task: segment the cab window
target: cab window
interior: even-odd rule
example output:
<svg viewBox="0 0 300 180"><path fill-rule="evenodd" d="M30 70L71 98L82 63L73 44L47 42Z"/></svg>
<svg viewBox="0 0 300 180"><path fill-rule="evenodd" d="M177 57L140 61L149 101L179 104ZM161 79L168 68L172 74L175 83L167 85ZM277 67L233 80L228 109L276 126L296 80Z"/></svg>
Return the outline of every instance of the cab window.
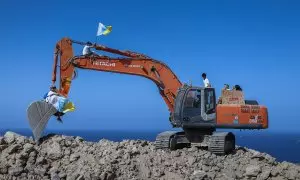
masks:
<svg viewBox="0 0 300 180"><path fill-rule="evenodd" d="M183 113L184 117L192 117L196 116L201 115L201 90L189 90L186 95L184 102L184 104Z"/></svg>
<svg viewBox="0 0 300 180"><path fill-rule="evenodd" d="M215 100L215 93L213 89L205 89L205 110L206 114L210 114L215 113L215 105L216 107Z"/></svg>
<svg viewBox="0 0 300 180"><path fill-rule="evenodd" d="M185 108L200 108L201 104L200 101L201 103L201 91L199 90L190 90L187 95L185 101Z"/></svg>

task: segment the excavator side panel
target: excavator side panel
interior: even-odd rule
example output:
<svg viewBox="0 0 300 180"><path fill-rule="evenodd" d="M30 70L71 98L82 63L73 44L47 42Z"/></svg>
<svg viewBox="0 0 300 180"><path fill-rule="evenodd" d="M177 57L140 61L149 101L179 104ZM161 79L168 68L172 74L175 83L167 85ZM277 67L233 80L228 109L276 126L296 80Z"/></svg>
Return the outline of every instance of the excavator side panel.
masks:
<svg viewBox="0 0 300 180"><path fill-rule="evenodd" d="M265 106L253 105L248 105L228 104L219 104L217 107L217 123L216 127L219 128L228 128L249 129L264 129L268 128L268 116L267 109Z"/></svg>

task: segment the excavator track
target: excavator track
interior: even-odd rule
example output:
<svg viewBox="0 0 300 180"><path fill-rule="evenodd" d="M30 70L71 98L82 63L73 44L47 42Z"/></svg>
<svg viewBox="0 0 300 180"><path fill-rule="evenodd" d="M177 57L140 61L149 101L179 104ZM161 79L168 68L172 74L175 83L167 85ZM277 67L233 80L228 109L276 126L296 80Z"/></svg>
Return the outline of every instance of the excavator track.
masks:
<svg viewBox="0 0 300 180"><path fill-rule="evenodd" d="M190 143L191 144L186 137L184 131L180 132L174 131L166 131L157 135L156 139L155 144L156 149L168 149L173 150L180 149L186 147L190 147Z"/></svg>
<svg viewBox="0 0 300 180"><path fill-rule="evenodd" d="M222 155L227 154L231 152L235 149L235 137L233 133L229 132L214 132L212 136L210 137L208 149L211 152L215 154Z"/></svg>
<svg viewBox="0 0 300 180"><path fill-rule="evenodd" d="M218 155L222 155L230 153L235 149L235 137L233 133L229 132L214 132L213 134L209 136L208 150L213 153ZM184 133L185 132L170 131L166 131L157 135L156 139L154 144L156 149L168 149L173 150L177 149L179 145L185 145L185 146L189 143L187 139L185 138Z"/></svg>
<svg viewBox="0 0 300 180"><path fill-rule="evenodd" d="M168 148L169 150L170 146L170 139L178 132L174 131L166 131L164 132L163 132L157 135L156 139L154 144L156 149L164 149Z"/></svg>

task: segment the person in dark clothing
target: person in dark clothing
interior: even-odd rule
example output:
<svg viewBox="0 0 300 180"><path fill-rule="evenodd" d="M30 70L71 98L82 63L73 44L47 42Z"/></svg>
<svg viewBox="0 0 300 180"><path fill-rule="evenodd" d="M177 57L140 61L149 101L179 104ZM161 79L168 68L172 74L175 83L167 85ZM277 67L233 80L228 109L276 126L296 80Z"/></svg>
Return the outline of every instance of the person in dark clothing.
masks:
<svg viewBox="0 0 300 180"><path fill-rule="evenodd" d="M240 85L235 85L233 88L233 90L242 91L242 87L241 89Z"/></svg>

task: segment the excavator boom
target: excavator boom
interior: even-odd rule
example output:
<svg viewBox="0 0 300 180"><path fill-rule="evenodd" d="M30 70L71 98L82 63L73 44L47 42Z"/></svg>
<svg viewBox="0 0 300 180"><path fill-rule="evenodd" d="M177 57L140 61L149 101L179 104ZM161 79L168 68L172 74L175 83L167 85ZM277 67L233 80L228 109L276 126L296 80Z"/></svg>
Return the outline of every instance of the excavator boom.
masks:
<svg viewBox="0 0 300 180"><path fill-rule="evenodd" d="M55 84L56 80L57 68L60 64L60 85L59 90L61 94L67 97L68 96L75 68L79 68L93 70L111 72L134 75L141 76L149 79L153 81L157 86L160 93L167 105L170 111L173 112L175 98L178 88L182 86L181 82L168 66L162 62L153 59L144 55L137 53L129 51L122 51L114 49L99 45L95 45L96 49L120 55L125 57L114 58L106 56L74 56L73 51L72 44L75 43L84 45L84 43L72 40L68 38L64 38L58 42L55 49L54 65L53 66L52 83Z"/></svg>

